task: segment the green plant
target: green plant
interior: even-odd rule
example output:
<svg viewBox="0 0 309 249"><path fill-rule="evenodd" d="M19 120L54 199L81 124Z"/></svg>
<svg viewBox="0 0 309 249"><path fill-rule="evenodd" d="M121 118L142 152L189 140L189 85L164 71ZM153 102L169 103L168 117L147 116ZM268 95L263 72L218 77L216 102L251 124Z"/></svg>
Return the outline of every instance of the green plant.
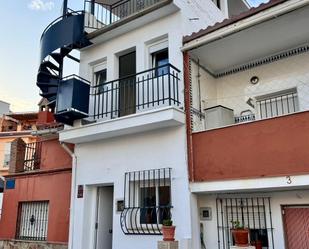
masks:
<svg viewBox="0 0 309 249"><path fill-rule="evenodd" d="M236 230L240 229L244 229L244 226L240 224L241 223L237 220L238 221L231 221L233 229L237 229Z"/></svg>
<svg viewBox="0 0 309 249"><path fill-rule="evenodd" d="M162 223L163 225L164 226L172 226L173 225L173 221L170 219L165 219L165 221L164 219Z"/></svg>

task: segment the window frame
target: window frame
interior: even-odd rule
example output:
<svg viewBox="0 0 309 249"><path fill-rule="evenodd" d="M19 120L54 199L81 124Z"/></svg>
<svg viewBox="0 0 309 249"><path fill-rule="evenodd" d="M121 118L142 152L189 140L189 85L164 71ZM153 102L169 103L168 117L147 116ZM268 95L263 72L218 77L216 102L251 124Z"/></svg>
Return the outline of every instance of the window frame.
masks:
<svg viewBox="0 0 309 249"><path fill-rule="evenodd" d="M5 144L4 142L4 147L3 162L3 168L9 168L10 160L11 150L11 146L12 142L6 142Z"/></svg>
<svg viewBox="0 0 309 249"><path fill-rule="evenodd" d="M152 68L156 68L155 73L155 77L161 77L165 75L169 74L169 67L167 66L165 68L165 65L168 65L170 63L169 56L169 52L168 47L166 48L164 48L155 52L151 53L152 63ZM157 60L159 54L160 55L164 53L168 54L167 55L167 62L162 64L163 65L159 65L160 60ZM160 61L166 60L166 58ZM158 68L159 67L161 68Z"/></svg>
<svg viewBox="0 0 309 249"><path fill-rule="evenodd" d="M162 208L169 206L171 209L172 204L171 187L171 186L170 182L167 182L164 186L160 184L153 184L153 183L149 186L136 186L139 188L137 193L138 193L137 199L138 207L140 207L140 209L145 208L143 209L152 208L159 209L161 208L160 201L160 193L159 188L162 187L169 187L169 204L167 205L162 205ZM142 198L141 200L142 194L142 188L155 188L155 198L156 202L154 207L146 207L142 205ZM162 226L161 220L160 217L160 212L157 212L156 215L156 222L152 223L141 223L141 215L139 218L139 224L140 226L147 225L152 225L157 224ZM160 179L160 183L162 181L164 181L164 179ZM158 179L155 181L159 181L159 179Z"/></svg>

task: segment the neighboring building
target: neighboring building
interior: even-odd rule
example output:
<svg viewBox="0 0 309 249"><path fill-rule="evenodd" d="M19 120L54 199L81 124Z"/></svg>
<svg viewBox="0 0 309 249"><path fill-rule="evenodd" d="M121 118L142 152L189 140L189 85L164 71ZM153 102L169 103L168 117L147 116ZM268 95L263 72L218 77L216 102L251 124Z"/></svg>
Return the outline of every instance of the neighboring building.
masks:
<svg viewBox="0 0 309 249"><path fill-rule="evenodd" d="M192 220L196 230L201 230L203 240L200 248L229 248L233 243L231 232L231 221L238 221L250 230L252 242L261 240L263 248L280 249L307 249L309 244L308 230L309 222L309 181L309 72L309 35L308 31L309 17L309 8L308 1L294 1L272 0L255 8L184 38L185 67L186 103L188 134L189 167L192 197L191 207L196 208Z"/></svg>
<svg viewBox="0 0 309 249"><path fill-rule="evenodd" d="M51 24L42 35L41 63L37 83L41 90L41 94L50 101L49 105L56 108L55 116L58 121L68 125L60 134L61 141L75 144L75 161L73 167L73 183L69 248L79 249L90 248L118 249L131 248L137 249L156 248L158 240L162 240L161 233L162 220L171 217L177 227L176 238L180 243L180 249L198 248L200 233L192 231L189 185L187 167L186 133L184 107L183 56L181 50L183 36L224 19L230 12L220 11L221 3L227 5L227 1L216 2L209 0L131 0L125 1L97 0L85 2L85 12L67 12L64 0L64 16ZM63 77L63 67L64 57L79 61L68 54L75 48L80 50L80 75ZM233 3L242 5L245 1L238 0Z"/></svg>
<svg viewBox="0 0 309 249"><path fill-rule="evenodd" d="M6 114L10 112L10 104L6 102L0 100L0 117L4 114Z"/></svg>
<svg viewBox="0 0 309 249"><path fill-rule="evenodd" d="M23 113L8 113L4 115L0 118L0 175L5 175L9 172L9 167L11 146L11 142L17 138L22 138L25 142L29 143L34 141L37 139L30 133L37 129L36 123L38 119L38 112L25 112Z"/></svg>
<svg viewBox="0 0 309 249"><path fill-rule="evenodd" d="M73 147L72 145L60 145L58 137L58 131L64 127L54 122L53 114L47 110L36 113L36 123L31 126L36 128L29 132L29 138L31 135L32 141L21 136L12 137L10 150L9 173L5 175L5 182L4 186L2 214L0 220L0 249L14 246L14 248L53 248L58 249L67 248L69 228L69 219L71 176L72 158L70 154ZM11 114L11 118L17 119L22 114Z"/></svg>

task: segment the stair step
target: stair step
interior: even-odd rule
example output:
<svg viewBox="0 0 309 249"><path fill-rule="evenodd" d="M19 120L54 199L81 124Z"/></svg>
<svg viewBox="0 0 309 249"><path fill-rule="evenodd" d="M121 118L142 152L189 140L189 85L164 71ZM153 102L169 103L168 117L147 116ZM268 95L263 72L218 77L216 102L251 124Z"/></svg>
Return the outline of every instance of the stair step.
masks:
<svg viewBox="0 0 309 249"><path fill-rule="evenodd" d="M58 84L56 83L40 82L37 82L37 86L42 87L58 87Z"/></svg>
<svg viewBox="0 0 309 249"><path fill-rule="evenodd" d="M54 96L56 96L57 92L58 91L54 92L42 92L40 95L43 97L48 98Z"/></svg>
<svg viewBox="0 0 309 249"><path fill-rule="evenodd" d="M45 68L43 67L58 71L60 71L60 68L54 64L50 61L46 61L41 63L41 67Z"/></svg>
<svg viewBox="0 0 309 249"><path fill-rule="evenodd" d="M43 77L44 79L48 78L49 79L54 79L59 80L60 78L59 76L51 74L52 73L48 73L43 71L39 71L38 75L37 77L38 81L42 81L38 79L41 79Z"/></svg>
<svg viewBox="0 0 309 249"><path fill-rule="evenodd" d="M64 57L68 55L72 50L72 48L70 47L65 47L61 48L61 55Z"/></svg>
<svg viewBox="0 0 309 249"><path fill-rule="evenodd" d="M61 64L63 60L63 56L59 53L51 53L50 55L57 63Z"/></svg>

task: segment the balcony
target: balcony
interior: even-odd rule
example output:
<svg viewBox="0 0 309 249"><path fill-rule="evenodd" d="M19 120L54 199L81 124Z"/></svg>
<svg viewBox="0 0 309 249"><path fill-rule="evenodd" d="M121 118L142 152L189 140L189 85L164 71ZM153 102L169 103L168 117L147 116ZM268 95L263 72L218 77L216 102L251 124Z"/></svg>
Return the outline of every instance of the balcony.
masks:
<svg viewBox="0 0 309 249"><path fill-rule="evenodd" d="M236 125L192 134L193 143L194 181L231 180L245 178L257 178L271 176L282 176L295 175L309 173L308 165L309 161L308 147L309 145L309 111L305 111L289 115L246 123L242 125Z"/></svg>
<svg viewBox="0 0 309 249"><path fill-rule="evenodd" d="M85 18L85 31L89 34L87 38L92 39L104 33L104 37L100 37L100 42L105 40L140 27L148 23L162 18L179 10L179 9L173 2L173 0L85 0L84 6ZM113 31L112 34L108 31Z"/></svg>
<svg viewBox="0 0 309 249"><path fill-rule="evenodd" d="M75 122L74 128L68 129L61 133L61 140L72 143L90 141L139 132L156 129L164 127L175 126L184 124L184 115L181 102L183 97L180 93L180 71L171 64L167 64L132 75L97 85L93 85L89 82L86 84L90 85L89 96L84 93L82 98L80 91L72 89L63 91L64 94L58 95L57 103L89 103L89 107L88 118L84 118L80 123ZM66 106L66 111L56 112L56 118L66 121L66 124L71 124L80 119L76 114L82 112L75 106ZM60 84L60 93L62 88Z"/></svg>

